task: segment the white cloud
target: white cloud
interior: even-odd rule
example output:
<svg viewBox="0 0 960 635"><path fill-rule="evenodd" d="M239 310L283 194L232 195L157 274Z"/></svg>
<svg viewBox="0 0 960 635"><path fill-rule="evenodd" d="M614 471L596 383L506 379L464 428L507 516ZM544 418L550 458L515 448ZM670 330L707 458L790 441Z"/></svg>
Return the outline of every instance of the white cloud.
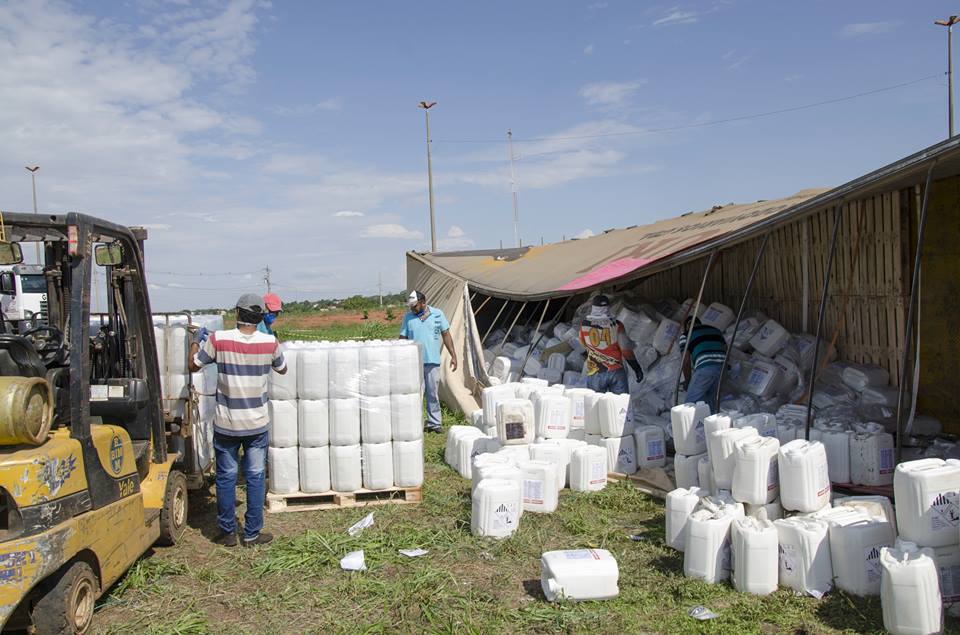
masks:
<svg viewBox="0 0 960 635"><path fill-rule="evenodd" d="M687 10L681 10L680 7L673 7L667 11L667 13L652 23L652 26L657 27L670 26L695 23L699 20L701 14L697 11Z"/></svg>
<svg viewBox="0 0 960 635"><path fill-rule="evenodd" d="M338 111L342 109L342 100L338 97L334 97L315 103L290 106L274 106L267 109L275 115L286 117L294 117L310 115L318 112L327 111L327 112Z"/></svg>
<svg viewBox="0 0 960 635"><path fill-rule="evenodd" d="M170 224L156 223L146 223L139 226L147 230L158 231L166 231L172 229L172 227Z"/></svg>
<svg viewBox="0 0 960 635"><path fill-rule="evenodd" d="M464 230L460 227L456 225L452 225L448 231L448 236L452 238L459 238L464 236L465 234Z"/></svg>
<svg viewBox="0 0 960 635"><path fill-rule="evenodd" d="M394 239L417 240L423 239L423 235L421 231L409 229L400 224L387 223L389 224L376 224L368 226L361 230L360 236L364 238L381 238Z"/></svg>
<svg viewBox="0 0 960 635"><path fill-rule="evenodd" d="M609 6L607 2L600 1L602 2L595 2L587 5L587 9L592 10L598 10L607 8Z"/></svg>
<svg viewBox="0 0 960 635"><path fill-rule="evenodd" d="M722 55L721 58L725 65L725 70L735 70L739 68L751 58L753 54L746 54L738 52L736 49L731 49Z"/></svg>
<svg viewBox="0 0 960 635"><path fill-rule="evenodd" d="M583 49L583 53L586 55L591 55L594 51L594 46L593 44L589 44Z"/></svg>
<svg viewBox="0 0 960 635"><path fill-rule="evenodd" d="M590 83L583 86L579 91L579 95L584 98L588 105L619 109L625 107L630 98L647 80L641 79L623 82L603 81Z"/></svg>
<svg viewBox="0 0 960 635"><path fill-rule="evenodd" d="M593 231L587 228L574 235L573 238L582 239L589 238L595 235Z"/></svg>
<svg viewBox="0 0 960 635"><path fill-rule="evenodd" d="M846 37L855 37L867 35L875 35L888 33L899 27L899 22L895 21L878 21L874 22L869 22L851 23L844 26L841 31L841 34Z"/></svg>
<svg viewBox="0 0 960 635"><path fill-rule="evenodd" d="M446 237L438 240L438 250L443 251L465 250L475 247L475 241L467 236L463 229L456 225L452 225L449 229Z"/></svg>
<svg viewBox="0 0 960 635"><path fill-rule="evenodd" d="M349 218L360 217L365 216L363 212L347 210L340 210L333 214L334 217L343 218Z"/></svg>

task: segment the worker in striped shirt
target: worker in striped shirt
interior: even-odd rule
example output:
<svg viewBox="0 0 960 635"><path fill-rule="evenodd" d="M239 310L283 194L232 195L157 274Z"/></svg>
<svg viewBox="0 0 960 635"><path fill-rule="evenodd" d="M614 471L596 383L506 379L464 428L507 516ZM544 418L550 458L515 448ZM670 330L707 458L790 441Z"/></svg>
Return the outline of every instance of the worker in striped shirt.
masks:
<svg viewBox="0 0 960 635"><path fill-rule="evenodd" d="M715 399L722 366L725 360L726 344L723 334L719 329L702 323L699 318L690 315L684 323L684 328L679 340L679 349L683 354L683 371L688 380L685 402L690 403L705 401L710 407L712 412L716 411ZM691 322L694 322L689 347L687 343L687 335L690 331Z"/></svg>
<svg viewBox="0 0 960 635"><path fill-rule="evenodd" d="M272 534L262 531L265 494L265 477L268 442L267 383L270 371L285 374L288 369L275 336L258 331L257 325L262 322L265 311L263 300L257 295L248 293L241 296L236 304L236 328L209 333L204 329L199 330L190 352L190 371L196 372L206 365L216 363L218 371L214 431L218 524L222 533L215 541L225 546L238 545L238 524L235 516L238 463L242 466L246 483L247 506L242 533L242 546L252 546L271 542Z"/></svg>

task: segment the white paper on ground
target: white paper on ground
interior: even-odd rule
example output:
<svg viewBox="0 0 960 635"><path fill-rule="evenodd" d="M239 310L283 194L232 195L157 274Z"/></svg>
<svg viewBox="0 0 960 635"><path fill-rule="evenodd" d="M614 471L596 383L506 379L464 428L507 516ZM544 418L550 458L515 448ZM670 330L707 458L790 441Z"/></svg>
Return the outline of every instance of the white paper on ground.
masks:
<svg viewBox="0 0 960 635"><path fill-rule="evenodd" d="M365 571L366 569L363 549L358 551L350 552L345 557L340 560L340 565L343 570L350 571Z"/></svg>
<svg viewBox="0 0 960 635"><path fill-rule="evenodd" d="M427 554L429 551L421 548L414 549L403 549L399 550L399 553L408 557L412 558L422 556Z"/></svg>
<svg viewBox="0 0 960 635"><path fill-rule="evenodd" d="M350 536L354 537L360 534L362 530L371 526L374 524L374 513L372 512L353 525L347 530Z"/></svg>

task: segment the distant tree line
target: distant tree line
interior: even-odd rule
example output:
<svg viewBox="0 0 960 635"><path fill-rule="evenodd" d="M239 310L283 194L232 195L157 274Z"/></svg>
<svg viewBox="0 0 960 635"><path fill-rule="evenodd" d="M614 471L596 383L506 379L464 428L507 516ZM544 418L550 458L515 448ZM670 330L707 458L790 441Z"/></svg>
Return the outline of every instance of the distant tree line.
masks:
<svg viewBox="0 0 960 635"><path fill-rule="evenodd" d="M339 309L352 312L373 310L380 307L380 298L376 295L367 296L356 295L341 299L325 299L315 300L283 301L284 311L290 313L304 313L322 310L330 310ZM383 307L402 305L406 299L406 293L383 295ZM218 313L223 308L209 308L193 309L192 313Z"/></svg>

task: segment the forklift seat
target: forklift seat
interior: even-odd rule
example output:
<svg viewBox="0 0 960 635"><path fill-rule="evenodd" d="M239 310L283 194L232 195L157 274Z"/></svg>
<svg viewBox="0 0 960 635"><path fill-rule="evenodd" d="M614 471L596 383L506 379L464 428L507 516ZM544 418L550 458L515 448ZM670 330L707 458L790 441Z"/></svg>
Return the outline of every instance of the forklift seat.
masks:
<svg viewBox="0 0 960 635"><path fill-rule="evenodd" d="M18 335L0 334L0 376L46 377L47 370L32 342L28 339Z"/></svg>

